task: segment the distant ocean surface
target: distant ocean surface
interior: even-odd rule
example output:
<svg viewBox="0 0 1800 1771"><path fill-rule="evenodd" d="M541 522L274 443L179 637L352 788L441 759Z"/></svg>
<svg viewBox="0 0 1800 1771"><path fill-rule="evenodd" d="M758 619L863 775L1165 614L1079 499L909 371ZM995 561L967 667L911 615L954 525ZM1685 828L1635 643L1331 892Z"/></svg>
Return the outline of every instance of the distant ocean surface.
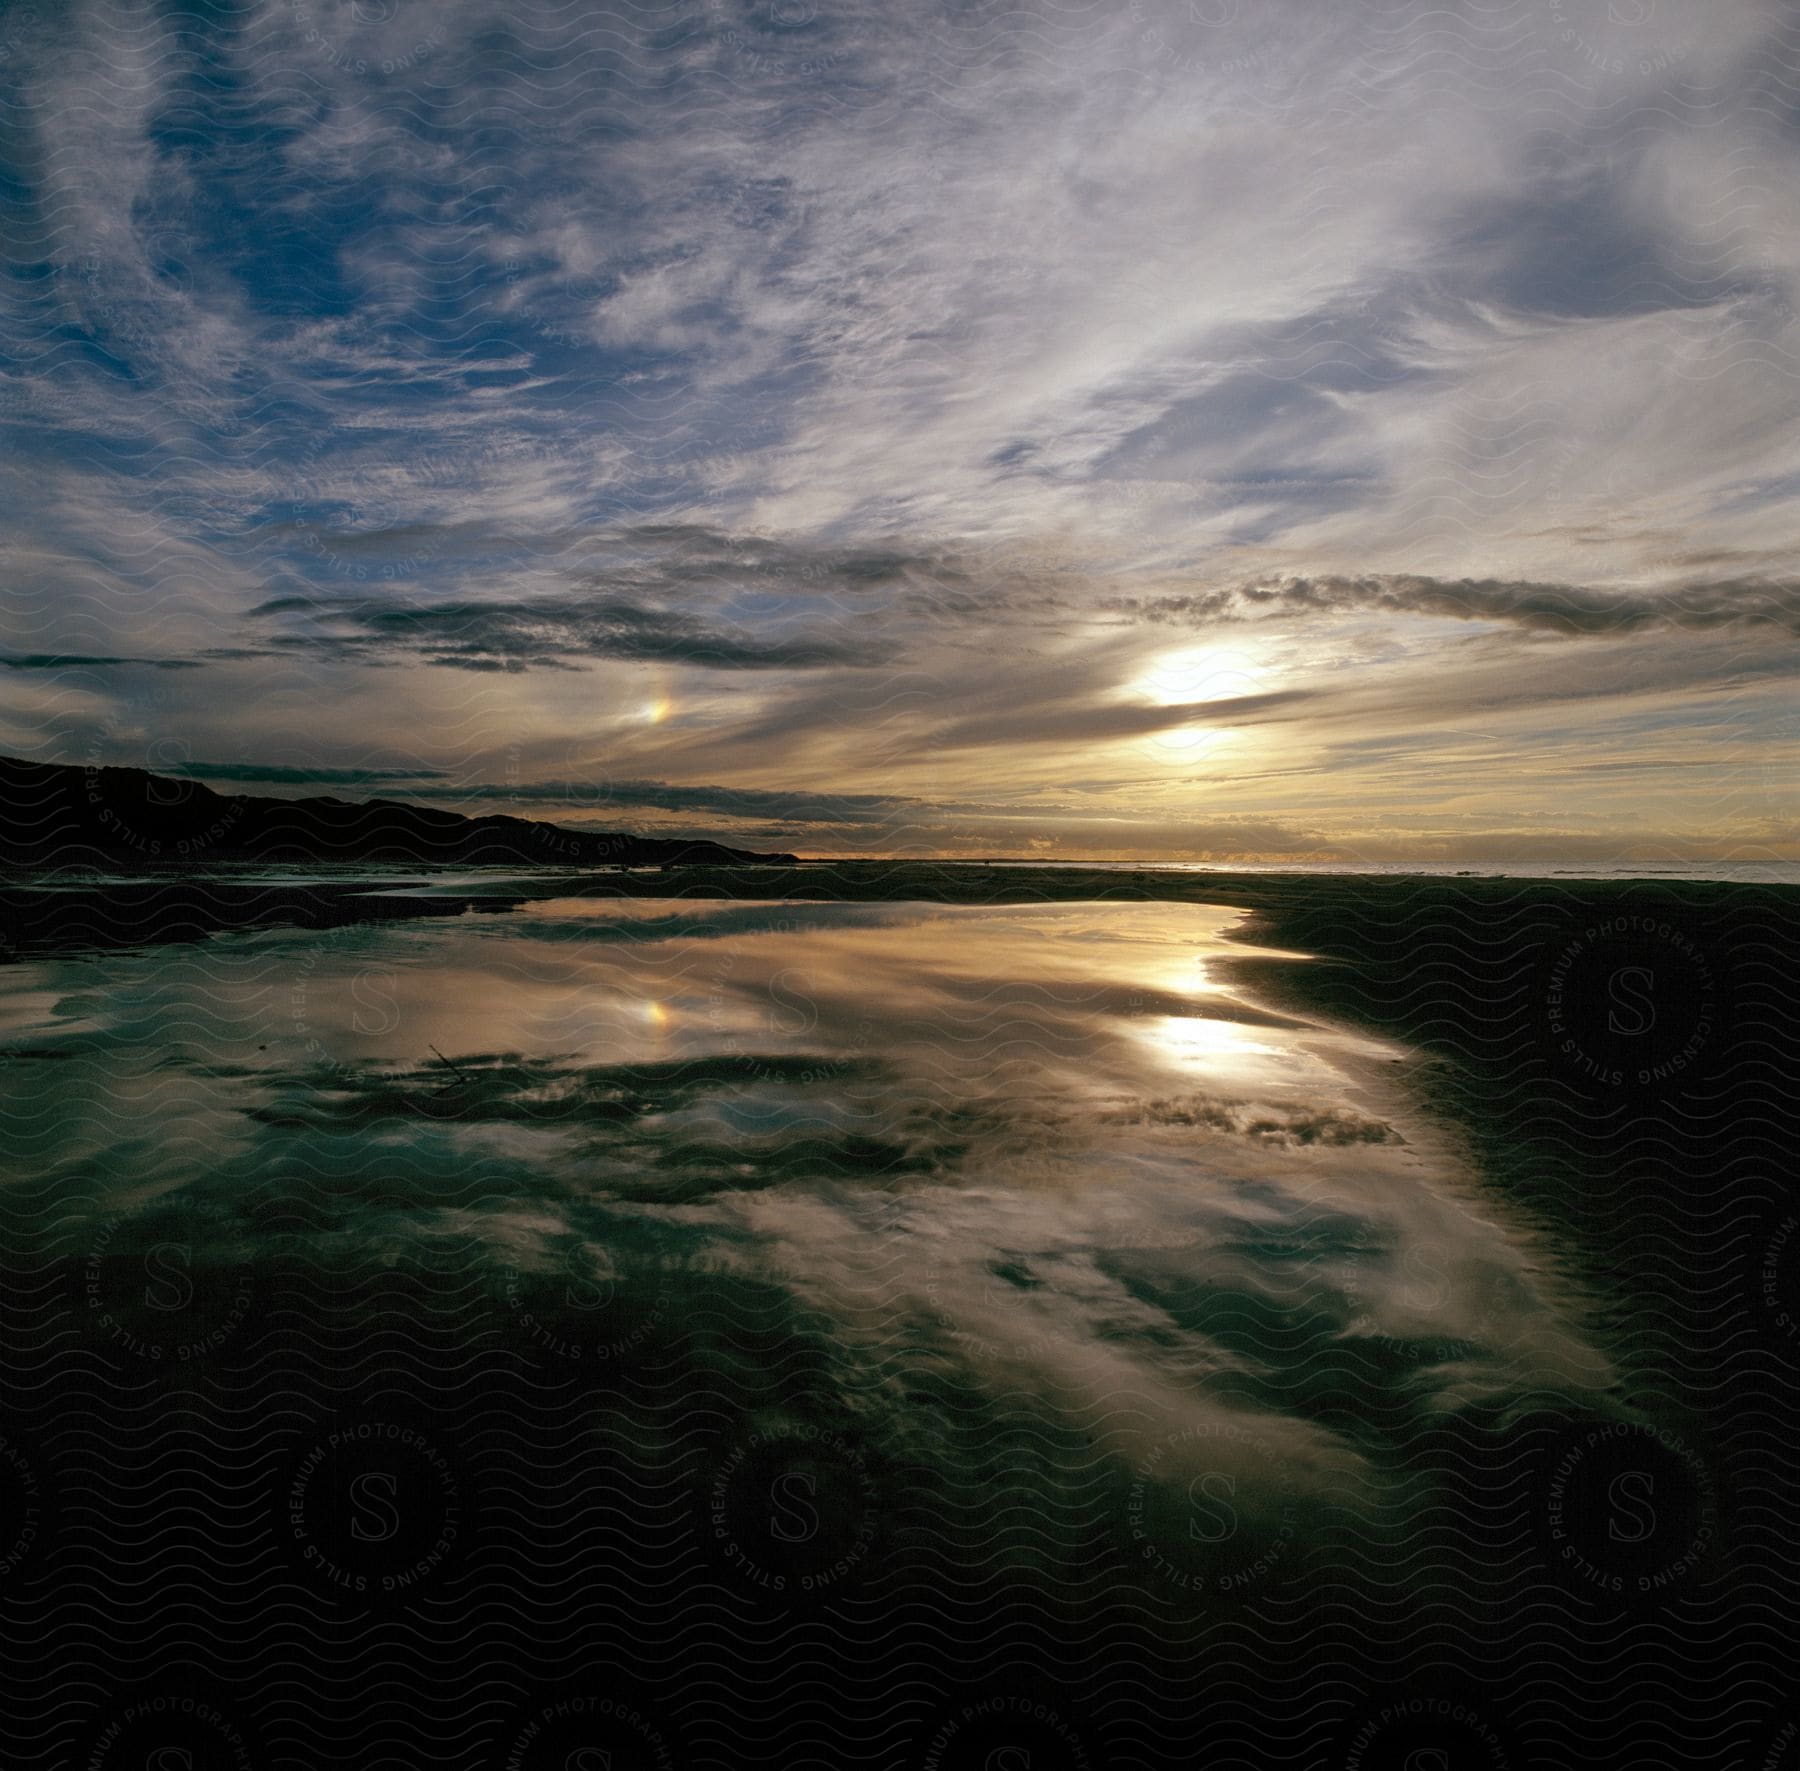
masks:
<svg viewBox="0 0 1800 1771"><path fill-rule="evenodd" d="M999 865L1113 872L1162 871L1201 874L1299 874L1318 877L1389 877L1631 880L1636 879L1666 879L1764 884L1800 885L1800 862L1748 861L1604 864L1539 861L1475 864L1464 862L1347 863L1343 862L1291 863L1132 861L1102 862L1039 860L1001 861L920 861L919 865ZM824 857L805 863L826 866L832 858Z"/></svg>
<svg viewBox="0 0 1800 1771"><path fill-rule="evenodd" d="M1291 863L1143 861L1082 861L997 857L926 857L876 854L865 856L804 856L795 864L742 864L742 871L827 871L837 868L893 867L965 873L986 868L1125 874L1150 872L1188 875L1297 876L1320 878L1504 879L1558 881L1680 880L1765 885L1800 885L1800 862L1756 861L1603 864L1541 861L1471 865L1464 863ZM527 867L389 863L229 864L198 862L188 869L173 865L152 871L60 869L46 876L27 870L9 876L19 882L75 880L113 884L151 884L177 877L264 880L293 883L363 877L396 882L419 878L503 881L545 879L588 873L604 877L611 868L574 868L565 863Z"/></svg>

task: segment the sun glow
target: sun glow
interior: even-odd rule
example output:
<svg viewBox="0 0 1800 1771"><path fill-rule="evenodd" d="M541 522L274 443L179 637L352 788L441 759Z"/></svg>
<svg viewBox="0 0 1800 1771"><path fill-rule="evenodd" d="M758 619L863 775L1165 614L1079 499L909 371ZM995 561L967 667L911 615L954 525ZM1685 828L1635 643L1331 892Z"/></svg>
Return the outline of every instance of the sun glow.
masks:
<svg viewBox="0 0 1800 1771"><path fill-rule="evenodd" d="M1260 692L1271 673L1271 666L1254 650L1244 645L1210 645L1185 647L1158 655L1130 682L1130 688L1158 706L1178 707L1230 700ZM1157 731L1150 739L1150 750L1165 761L1189 762L1236 741L1242 735L1230 726L1198 721Z"/></svg>
<svg viewBox="0 0 1800 1771"><path fill-rule="evenodd" d="M1131 687L1159 705L1183 705L1229 699L1261 691L1271 667L1250 648L1239 645L1209 645L1183 648L1160 655L1132 681Z"/></svg>

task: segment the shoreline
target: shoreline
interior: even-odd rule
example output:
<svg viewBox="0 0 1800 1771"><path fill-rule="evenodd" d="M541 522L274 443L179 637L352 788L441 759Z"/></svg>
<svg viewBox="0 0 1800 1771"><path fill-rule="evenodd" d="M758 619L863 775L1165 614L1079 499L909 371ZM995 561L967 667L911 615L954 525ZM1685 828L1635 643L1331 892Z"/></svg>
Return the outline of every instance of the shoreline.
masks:
<svg viewBox="0 0 1800 1771"><path fill-rule="evenodd" d="M1458 1628L1510 1654L1540 1639L1543 1602L1654 1618L1658 1590L1596 1589L1550 1558L1551 1499L1654 1445L1658 1500L1713 1508L1717 1533L1676 1596L1702 1620L1706 1666L1742 1670L1747 1645L1731 1626L1762 1527L1754 1499L1781 1479L1775 1423L1792 1417L1793 1340L1757 1291L1769 1213L1791 1213L1791 1166L1800 891L1729 884L1218 875L884 866L878 869L692 869L677 875L412 873L299 883L237 877L0 888L0 930L37 953L117 951L135 941L199 941L216 932L496 916L543 897L996 904L1171 902L1214 907L1232 952L1216 956L1230 993L1402 1048L1400 1062L1334 1058L1357 1085L1403 1094L1448 1162L1469 1170L1470 1210L1524 1232L1526 1292L1564 1308L1607 1362L1592 1389L1575 1388L1553 1368L1498 1391L1483 1324L1512 1319L1519 1299L1466 1293L1471 1328L1450 1342L1341 1329L1262 1395L1298 1433L1342 1434L1375 1458L1387 1503L1337 1518L1298 1513L1300 1543L1334 1596L1308 1604L1294 1689L1336 1643L1339 1594L1359 1601L1341 1652L1360 1667L1365 1618L1390 1604L1435 1640ZM590 1379L564 1273L489 1302L507 1311L486 1366L443 1306L456 1266L349 1266L381 1301L445 1332L442 1360L416 1380L425 1404L400 1419L428 1437L473 1412L464 1366L506 1401L568 1393L590 1419L596 1382L630 1405L620 1369L681 1375L673 1393L710 1395L716 1367L690 1358L689 1331L724 1329L768 1358L747 1360L738 1413L848 1431L859 1395L831 1390L813 1415L814 1383L842 1354L830 1313L777 1311L774 1290L635 1268L613 1336L630 1352ZM320 1203L336 1213L341 1174L368 1170L386 1205L391 1148L381 1134L399 1112L431 1148L461 1111L455 1102L414 1114L418 1076L359 1098L333 1070L311 1085L336 1104L255 1124L300 1128L315 1159L331 1151ZM1212 1312L1206 1242L1142 1267L1147 1296L1251 1359L1318 1331L1287 1294L1245 1293ZM1120 1575L1072 1590L1035 1555L1036 1521L1006 1573L1071 1629ZM1661 1051L1704 1010L1707 1036L1669 1077L1609 1079L1620 1040ZM1108 1441L1094 1457L1123 1522L1149 1461ZM1253 1589L1239 1602L1205 1592L1216 1640L1257 1653ZM420 1203L491 1185L496 1171L445 1148ZM935 1544L925 1544L916 1587L932 1599L902 1618L922 1642L942 1641ZM932 1363L906 1407L956 1412L970 1392ZM1388 1270L1394 1285L1450 1283L1460 1270L1426 1240L1421 1265ZM308 1282L283 1248L256 1276L256 1298ZM898 1464L877 1439L850 1469L881 1491ZM307 974L311 937L287 944L265 983ZM250 1165L284 1211L299 1166ZM630 1468L624 1437L586 1448L598 1469ZM319 1395L343 1407L341 1366L320 1362ZM56 1082L15 1065L20 1103ZM1177 1622L1201 1617L1190 1590L1171 1587ZM1170 1177L1180 1192L1207 1184L1198 1163ZM1561 1046L1569 1038L1606 1060L1581 1066ZM223 1067L212 1085L228 1109L237 1083ZM1607 1018L1631 1009L1634 1031L1609 1037ZM1015 1443L1043 1444L1042 1421L1030 1418ZM68 1283L85 1286L91 1261L75 1253ZM1413 1588L1394 1572L1418 1564L1430 1579ZM55 1426L70 1405L63 1390L45 1408ZM802 1601L826 1617L833 1587ZM1330 1217L1305 1220L1329 1250ZM457 1470L472 1496L485 1466ZM1660 1565L1624 1548L1621 1568ZM104 957L70 969L104 979ZM1167 1645L1167 1614L1143 1612ZM648 1434L662 1415L623 1417ZM1047 1503L1064 1495L1047 1465ZM39 1195L18 1190L29 1223Z"/></svg>

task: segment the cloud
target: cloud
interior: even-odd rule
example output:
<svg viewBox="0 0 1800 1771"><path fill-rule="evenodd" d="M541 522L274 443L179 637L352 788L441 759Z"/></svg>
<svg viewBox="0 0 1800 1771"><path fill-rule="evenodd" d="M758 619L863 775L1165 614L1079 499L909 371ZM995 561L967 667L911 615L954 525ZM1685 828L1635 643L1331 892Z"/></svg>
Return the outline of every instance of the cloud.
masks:
<svg viewBox="0 0 1800 1771"><path fill-rule="evenodd" d="M379 767L307 767L243 763L181 762L159 768L157 772L204 781L248 782L301 786L316 785L369 785L399 781L410 782L440 778L446 771L431 768ZM409 792L408 798L423 797L417 790Z"/></svg>
<svg viewBox="0 0 1800 1771"><path fill-rule="evenodd" d="M729 630L687 614L604 595L571 603L541 599L514 603L467 601L423 605L370 597L325 600L287 595L249 610L251 618L303 617L301 628L274 636L271 645L320 651L352 661L381 662L412 655L429 664L471 670L569 668L594 659L666 663L710 670L795 670L869 667L890 655L879 641L815 632L766 637L745 629Z"/></svg>
<svg viewBox="0 0 1800 1771"><path fill-rule="evenodd" d="M203 668L197 659L160 659L56 653L38 653L19 655L0 655L0 668L18 671L60 671L65 669L135 667L163 670L183 670Z"/></svg>
<svg viewBox="0 0 1800 1771"><path fill-rule="evenodd" d="M1213 591L1114 601L1108 606L1147 620L1207 623L1268 617L1302 618L1367 610L1504 624L1567 635L1629 635L1651 630L1699 630L1767 626L1800 638L1800 581L1745 580L1708 582L1655 591L1619 591L1571 584L1467 579L1451 581L1412 576L1314 577L1295 575Z"/></svg>
<svg viewBox="0 0 1800 1771"><path fill-rule="evenodd" d="M1274 714L1286 714L1314 697L1311 691L1295 689L1160 706L1123 703L1069 707L1041 705L980 715L950 724L934 733L932 743L947 750L1002 743L1089 743L1169 732L1197 725L1239 726L1259 722Z"/></svg>
<svg viewBox="0 0 1800 1771"><path fill-rule="evenodd" d="M412 792L408 797L574 806L586 813L598 805L653 808L676 812L702 812L730 818L774 818L798 825L864 826L885 824L925 811L928 803L903 796L863 793L825 794L817 792L677 783L638 779L613 780L602 776L598 780L450 786Z"/></svg>
<svg viewBox="0 0 1800 1771"><path fill-rule="evenodd" d="M594 756L654 814L749 819L962 844L958 807L1070 804L1069 780L1102 778L1133 843L1184 820L1386 840L1436 749L1505 830L1522 769L1568 765L1576 720L1671 767L1604 770L1638 829L1712 831L1751 741L1786 759L1781 697L1800 623L1790 550L1800 486L1800 146L1781 97L1800 77L1792 34L1761 0L1643 9L1586 0L1507 13L1272 1L984 12L851 1L812 12L736 4L591 19L582 8L253 4L228 16L79 1L5 26L19 124L1 143L0 413L8 747L129 759L160 743L354 772L364 757L417 756L421 783L561 781ZM1247 646L1263 675L1223 713L1207 693L1146 707L1136 677L1172 642ZM1221 740L1190 759L1159 740L1192 726ZM1757 763L1756 816L1781 779ZM991 841L1028 835L993 811Z"/></svg>

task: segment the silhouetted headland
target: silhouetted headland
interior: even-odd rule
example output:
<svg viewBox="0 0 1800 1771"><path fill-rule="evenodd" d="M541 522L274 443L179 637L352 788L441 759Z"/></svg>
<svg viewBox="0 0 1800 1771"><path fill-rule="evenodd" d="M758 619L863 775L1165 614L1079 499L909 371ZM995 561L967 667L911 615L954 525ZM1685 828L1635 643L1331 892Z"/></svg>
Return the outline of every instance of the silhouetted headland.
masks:
<svg viewBox="0 0 1800 1771"><path fill-rule="evenodd" d="M386 799L350 802L331 797L277 798L219 794L198 781L164 777L134 769L48 764L0 757L0 855L9 866L33 868L138 868L223 862L622 866L706 865L793 861L791 855L755 853L708 840L591 832L498 814L477 817Z"/></svg>

